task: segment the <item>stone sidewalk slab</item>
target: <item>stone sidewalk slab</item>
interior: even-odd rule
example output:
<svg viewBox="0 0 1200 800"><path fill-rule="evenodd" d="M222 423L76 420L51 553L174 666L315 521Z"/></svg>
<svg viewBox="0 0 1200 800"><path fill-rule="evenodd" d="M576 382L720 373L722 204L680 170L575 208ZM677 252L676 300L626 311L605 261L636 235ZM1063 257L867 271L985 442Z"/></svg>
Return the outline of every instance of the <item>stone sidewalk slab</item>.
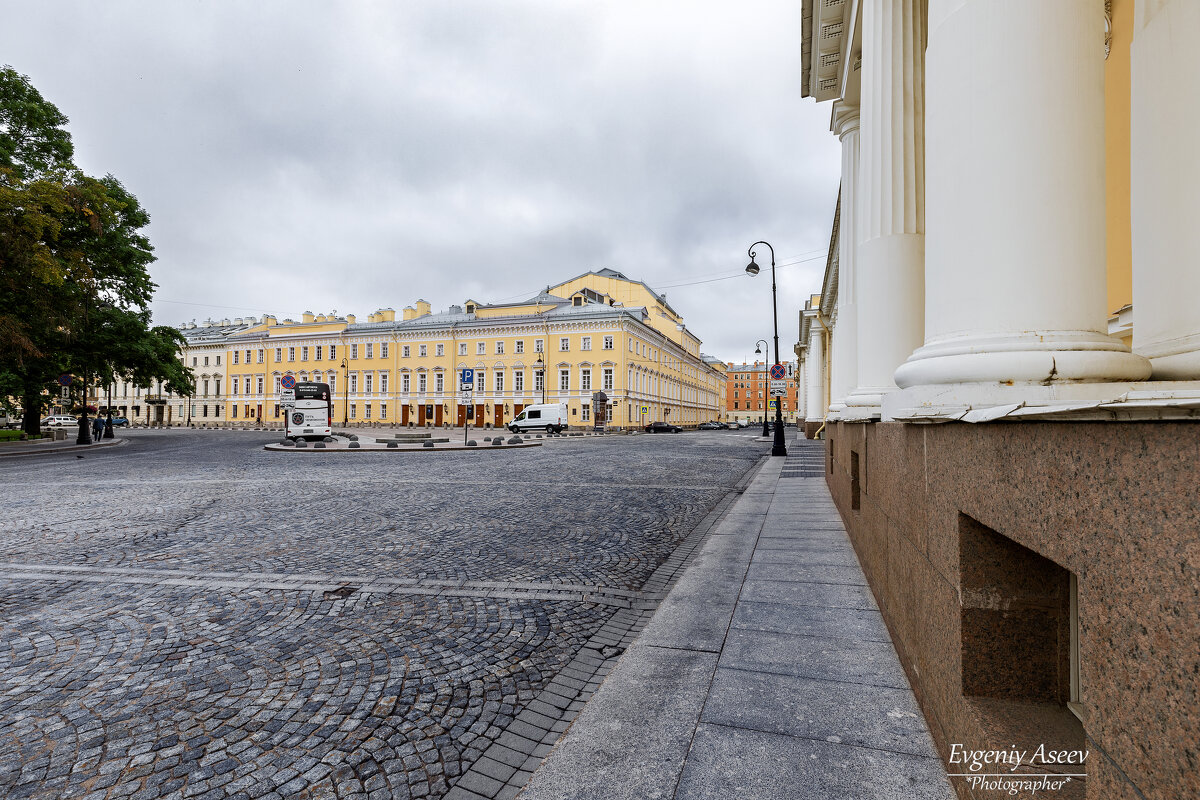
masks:
<svg viewBox="0 0 1200 800"><path fill-rule="evenodd" d="M822 478L781 477L784 459L770 459L713 530L696 558L660 605L648 625L520 793L522 800L602 799L727 800L887 799L952 800L953 792L882 619ZM791 447L814 447L797 441Z"/></svg>

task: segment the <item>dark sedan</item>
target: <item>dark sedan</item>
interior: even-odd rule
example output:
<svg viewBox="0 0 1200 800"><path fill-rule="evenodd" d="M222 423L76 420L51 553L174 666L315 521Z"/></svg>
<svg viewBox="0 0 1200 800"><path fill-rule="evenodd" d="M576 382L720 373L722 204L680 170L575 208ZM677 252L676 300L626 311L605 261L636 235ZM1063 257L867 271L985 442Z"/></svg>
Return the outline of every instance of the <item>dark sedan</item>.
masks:
<svg viewBox="0 0 1200 800"><path fill-rule="evenodd" d="M652 422L645 427L646 433L681 433L683 428L664 422Z"/></svg>
<svg viewBox="0 0 1200 800"><path fill-rule="evenodd" d="M698 425L698 430L721 430L728 427L718 422L705 422Z"/></svg>

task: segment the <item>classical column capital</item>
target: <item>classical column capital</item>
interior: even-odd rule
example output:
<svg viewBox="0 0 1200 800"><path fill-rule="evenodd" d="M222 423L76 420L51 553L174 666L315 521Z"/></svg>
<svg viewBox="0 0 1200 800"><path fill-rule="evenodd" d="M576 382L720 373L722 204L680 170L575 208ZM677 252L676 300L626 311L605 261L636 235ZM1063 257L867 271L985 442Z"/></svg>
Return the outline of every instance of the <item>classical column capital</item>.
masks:
<svg viewBox="0 0 1200 800"><path fill-rule="evenodd" d="M839 100L834 103L831 125L831 130L840 140L850 134L858 131L860 123L860 109L857 104Z"/></svg>

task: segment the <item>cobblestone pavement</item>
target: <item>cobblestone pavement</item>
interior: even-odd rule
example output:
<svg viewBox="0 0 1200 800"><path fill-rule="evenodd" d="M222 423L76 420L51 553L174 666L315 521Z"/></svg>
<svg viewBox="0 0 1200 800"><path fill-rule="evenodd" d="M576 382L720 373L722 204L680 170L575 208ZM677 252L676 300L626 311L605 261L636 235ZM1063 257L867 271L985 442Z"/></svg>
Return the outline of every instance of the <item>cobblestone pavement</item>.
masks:
<svg viewBox="0 0 1200 800"><path fill-rule="evenodd" d="M512 795L633 635L733 488L763 453L763 445L723 433L554 440L541 448L503 453L441 454L434 460L380 456L292 458L260 450L273 434L209 431L135 431L127 446L71 458L0 461L5 513L0 543L0 796L48 798L389 798Z"/></svg>

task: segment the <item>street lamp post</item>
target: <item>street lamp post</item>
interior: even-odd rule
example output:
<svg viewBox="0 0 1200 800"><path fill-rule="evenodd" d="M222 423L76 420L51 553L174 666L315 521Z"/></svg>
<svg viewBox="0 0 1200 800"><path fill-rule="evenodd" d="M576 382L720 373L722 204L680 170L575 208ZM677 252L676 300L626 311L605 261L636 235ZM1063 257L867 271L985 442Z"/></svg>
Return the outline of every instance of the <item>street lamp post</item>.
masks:
<svg viewBox="0 0 1200 800"><path fill-rule="evenodd" d="M764 340L757 340L755 354L759 355L769 351L769 344ZM762 418L762 437L768 436L769 431L767 421L767 407L764 407ZM764 378L767 378L769 370L764 366ZM768 392L768 408L769 406L769 390Z"/></svg>
<svg viewBox="0 0 1200 800"><path fill-rule="evenodd" d="M537 363L538 369L541 376L542 390L542 405L546 404L546 376L544 367L545 363L540 353Z"/></svg>
<svg viewBox="0 0 1200 800"><path fill-rule="evenodd" d="M764 241L760 241L753 244L748 251L751 260L746 268L746 272L753 277L759 273L760 267L754 262L755 254L754 248L760 244L767 246L771 255L774 338L775 363L780 364L777 304L777 293L775 271L775 262L773 248L770 244ZM776 403L775 425L772 456L786 456L787 452L784 439L781 403Z"/></svg>
<svg viewBox="0 0 1200 800"><path fill-rule="evenodd" d="M343 358L341 365L344 372L344 395L345 399L344 406L344 415L343 426L348 428L348 410L349 404L348 399L349 391L348 368L348 360Z"/></svg>
<svg viewBox="0 0 1200 800"><path fill-rule="evenodd" d="M106 424L101 438L110 439L114 438L112 418L112 383L109 381L107 389Z"/></svg>

